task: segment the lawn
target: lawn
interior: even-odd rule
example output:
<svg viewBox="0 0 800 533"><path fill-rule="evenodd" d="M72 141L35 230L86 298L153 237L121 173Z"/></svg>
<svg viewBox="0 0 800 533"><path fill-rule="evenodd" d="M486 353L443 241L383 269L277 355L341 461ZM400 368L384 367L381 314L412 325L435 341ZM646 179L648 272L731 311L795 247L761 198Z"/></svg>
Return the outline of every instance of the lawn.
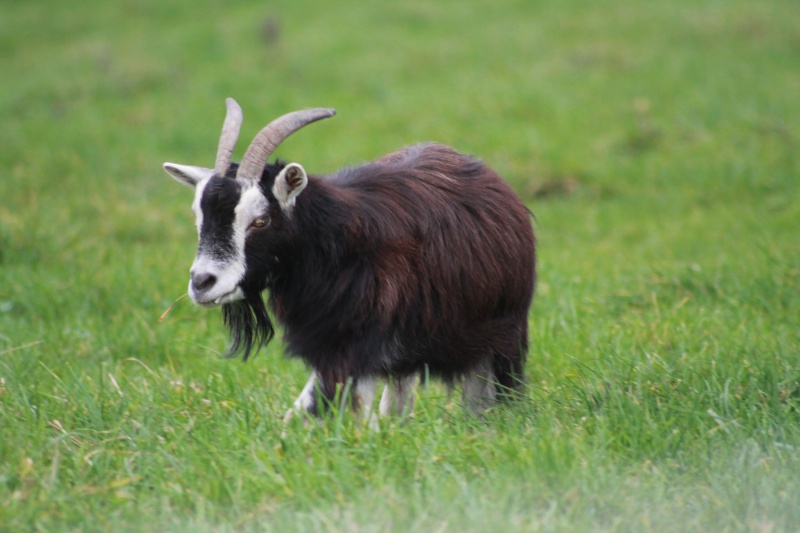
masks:
<svg viewBox="0 0 800 533"><path fill-rule="evenodd" d="M263 2L119 1L5 2L0 19L0 498L0 531L437 531L800 531L800 17L800 4L791 0L566 1L334 3L306 0ZM185 292L196 243L190 192L162 172L164 160L212 167L226 96L236 97L246 116L236 159L259 128L283 112L305 107L336 107L337 117L303 130L282 145L277 154L317 174L381 156L404 145L431 139L479 156L506 178L536 215L540 281L529 321L532 341L525 398L474 418L437 382L421 387L414 419L383 421L379 431L369 431L348 413L335 413L317 424L283 426L283 414L304 385L308 369L283 355L279 337L249 363L222 357L228 342L218 310L200 310L183 297L160 322L163 312Z"/></svg>

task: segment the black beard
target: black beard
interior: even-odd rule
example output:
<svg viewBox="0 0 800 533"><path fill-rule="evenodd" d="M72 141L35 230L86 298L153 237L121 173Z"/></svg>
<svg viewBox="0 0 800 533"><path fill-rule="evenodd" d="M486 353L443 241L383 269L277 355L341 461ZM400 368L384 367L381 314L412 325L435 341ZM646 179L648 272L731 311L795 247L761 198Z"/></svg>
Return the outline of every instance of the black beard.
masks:
<svg viewBox="0 0 800 533"><path fill-rule="evenodd" d="M244 299L222 305L223 320L230 332L231 342L225 357L233 357L241 353L245 362L253 351L257 351L274 337L274 328L260 292L252 294L246 294Z"/></svg>

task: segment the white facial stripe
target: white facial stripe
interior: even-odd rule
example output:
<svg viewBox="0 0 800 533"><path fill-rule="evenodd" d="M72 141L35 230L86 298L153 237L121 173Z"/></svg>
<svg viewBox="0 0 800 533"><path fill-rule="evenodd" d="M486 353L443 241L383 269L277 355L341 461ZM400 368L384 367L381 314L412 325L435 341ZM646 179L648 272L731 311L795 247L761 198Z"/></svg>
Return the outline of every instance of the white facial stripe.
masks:
<svg viewBox="0 0 800 533"><path fill-rule="evenodd" d="M244 258L244 248L247 231L253 220L267 213L268 203L257 183L249 181L242 183L242 190L240 199L235 209L234 234L235 249L239 252L240 257Z"/></svg>
<svg viewBox="0 0 800 533"><path fill-rule="evenodd" d="M195 189L195 195L194 200L192 205L192 209L195 215L196 219L196 226L199 234L200 230L202 226L203 218L203 214L200 205L201 200L206 187L209 181L211 176L207 178L198 183Z"/></svg>

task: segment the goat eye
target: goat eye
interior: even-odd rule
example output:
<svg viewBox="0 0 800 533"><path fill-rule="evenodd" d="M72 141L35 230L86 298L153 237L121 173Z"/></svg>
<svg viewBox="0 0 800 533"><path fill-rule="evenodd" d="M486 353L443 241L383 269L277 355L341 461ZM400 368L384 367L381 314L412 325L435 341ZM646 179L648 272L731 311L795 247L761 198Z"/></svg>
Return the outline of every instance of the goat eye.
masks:
<svg viewBox="0 0 800 533"><path fill-rule="evenodd" d="M251 227L256 228L261 228L267 225L268 221L269 220L265 217L259 217L255 219L251 222Z"/></svg>

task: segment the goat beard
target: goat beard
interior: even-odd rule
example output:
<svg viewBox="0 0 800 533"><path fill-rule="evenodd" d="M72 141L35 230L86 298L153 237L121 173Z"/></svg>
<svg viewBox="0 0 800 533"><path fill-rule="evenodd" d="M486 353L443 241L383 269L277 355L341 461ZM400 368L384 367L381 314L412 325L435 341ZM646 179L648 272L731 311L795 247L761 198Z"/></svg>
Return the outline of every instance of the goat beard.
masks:
<svg viewBox="0 0 800 533"><path fill-rule="evenodd" d="M274 328L260 292L250 293L245 292L245 298L222 306L223 321L229 330L231 338L231 343L225 357L234 357L242 353L242 358L245 362L252 353L268 343L274 337Z"/></svg>

